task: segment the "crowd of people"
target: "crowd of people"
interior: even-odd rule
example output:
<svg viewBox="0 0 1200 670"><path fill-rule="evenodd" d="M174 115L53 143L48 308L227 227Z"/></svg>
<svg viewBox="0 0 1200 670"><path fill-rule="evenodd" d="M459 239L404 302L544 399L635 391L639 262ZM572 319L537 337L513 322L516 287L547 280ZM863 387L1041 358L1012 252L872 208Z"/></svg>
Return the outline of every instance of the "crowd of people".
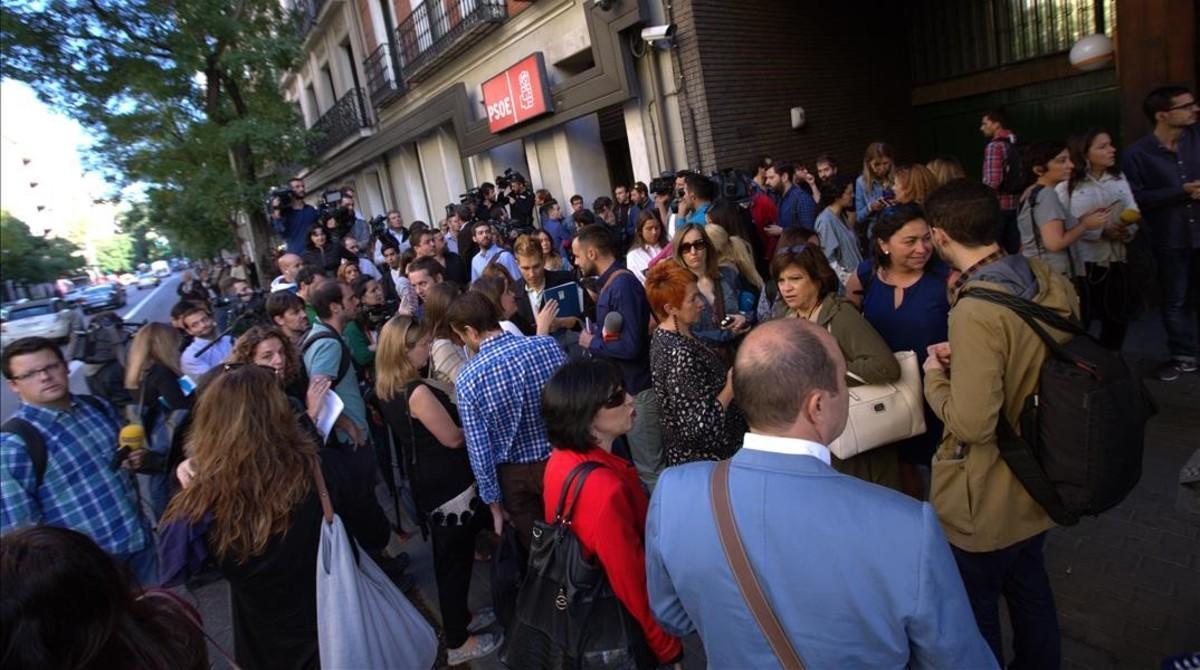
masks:
<svg viewBox="0 0 1200 670"><path fill-rule="evenodd" d="M353 189L342 189L336 209L307 206L304 180L292 180L290 198L274 200L274 220L285 247L266 295L231 269L219 288L203 273L185 276L169 324L149 324L132 341L124 379L147 445L113 452L124 422L107 402L70 393L60 349L38 337L17 341L3 352L3 373L23 403L0 441L0 570L6 579L3 659L97 666L135 646L147 665L202 663L204 645L191 609L151 589L214 570L229 581L233 600L234 656L241 667L313 666L318 655L314 573L322 507L308 470L315 457L348 532L402 589L413 583L404 546L419 535L430 543L447 662L456 665L491 654L505 643L495 612L467 606L472 573L507 532L530 550L538 523L551 523L562 492L580 464L595 463L587 485L576 489L571 529L588 557L597 560L658 666L682 663L681 637L697 632L712 667L776 667L782 652L762 624L717 509L719 486L727 487L735 540L788 644L811 667L1003 667L1000 598L1008 604L1015 667L1059 666L1058 617L1041 549L1054 522L999 456L998 425L1014 424L1036 385L1047 347L1014 311L963 295L980 287L1019 296L1063 317L1096 324L1102 345L1118 351L1145 298L1136 255L1154 257L1171 358L1155 374L1166 382L1197 370L1200 271L1200 128L1192 92L1165 86L1144 101L1154 131L1118 155L1111 132L1093 128L1067 139L1019 143L1002 110L981 115L986 147L981 181L968 179L954 157L903 164L885 141L866 146L859 175L847 174L829 154L805 164L762 157L744 174L740 199L729 200L711 177L683 170L659 193L638 182L592 200L573 194L568 208L515 173L506 192L486 183L433 225L388 212L373 229L354 208ZM905 355L917 358L925 430L839 457L832 452L849 420L849 387L905 384ZM33 639L67 610L83 632ZM231 318L220 313L221 295L248 304ZM77 609L79 593L110 590Z"/></svg>

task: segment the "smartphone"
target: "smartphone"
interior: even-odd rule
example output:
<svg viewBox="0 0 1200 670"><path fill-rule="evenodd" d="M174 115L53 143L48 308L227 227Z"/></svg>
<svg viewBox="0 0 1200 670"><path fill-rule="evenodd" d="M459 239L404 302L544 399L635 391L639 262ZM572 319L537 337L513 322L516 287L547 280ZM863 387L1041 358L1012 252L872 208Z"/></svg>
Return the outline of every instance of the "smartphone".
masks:
<svg viewBox="0 0 1200 670"><path fill-rule="evenodd" d="M735 321L734 316L728 315L721 319L719 324L721 329L728 329L732 327Z"/></svg>

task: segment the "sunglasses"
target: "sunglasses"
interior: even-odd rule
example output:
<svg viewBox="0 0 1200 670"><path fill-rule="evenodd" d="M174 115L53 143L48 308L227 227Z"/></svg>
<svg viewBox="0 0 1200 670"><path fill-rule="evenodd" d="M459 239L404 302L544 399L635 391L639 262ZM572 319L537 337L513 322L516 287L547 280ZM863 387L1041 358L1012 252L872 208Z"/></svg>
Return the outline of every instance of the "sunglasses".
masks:
<svg viewBox="0 0 1200 670"><path fill-rule="evenodd" d="M275 369L269 366L254 363L238 362L232 362L222 364L222 372L228 372L248 366L254 366L271 373L273 376L277 372Z"/></svg>
<svg viewBox="0 0 1200 670"><path fill-rule="evenodd" d="M706 242L702 240L698 240L693 242L680 243L680 255L689 253L696 250L697 252L706 250L707 246Z"/></svg>
<svg viewBox="0 0 1200 670"><path fill-rule="evenodd" d="M626 390L623 385L618 385L609 397L605 400L604 405L605 408L614 409L624 405L626 397Z"/></svg>

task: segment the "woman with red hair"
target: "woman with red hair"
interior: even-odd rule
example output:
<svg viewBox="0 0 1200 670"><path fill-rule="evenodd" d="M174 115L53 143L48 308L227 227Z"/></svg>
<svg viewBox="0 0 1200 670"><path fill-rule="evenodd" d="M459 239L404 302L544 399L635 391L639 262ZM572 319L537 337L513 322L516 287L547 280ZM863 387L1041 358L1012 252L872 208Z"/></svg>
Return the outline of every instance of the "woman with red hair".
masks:
<svg viewBox="0 0 1200 670"><path fill-rule="evenodd" d="M662 262L652 267L646 275L645 288L648 302L659 323L651 339L650 352L652 383L658 397L666 467L701 460L720 460L730 457L740 445L746 429L745 420L733 402L733 388L728 366L717 352L692 335L690 328L699 321L703 305L699 296L696 275L678 263Z"/></svg>

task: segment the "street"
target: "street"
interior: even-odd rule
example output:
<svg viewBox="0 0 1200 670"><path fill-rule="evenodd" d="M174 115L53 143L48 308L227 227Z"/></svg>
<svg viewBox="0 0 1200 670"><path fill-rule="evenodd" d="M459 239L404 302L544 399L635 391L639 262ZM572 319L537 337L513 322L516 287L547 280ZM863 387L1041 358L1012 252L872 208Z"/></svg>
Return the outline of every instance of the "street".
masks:
<svg viewBox="0 0 1200 670"><path fill-rule="evenodd" d="M169 322L170 310L177 300L175 289L180 280L178 274L173 274L163 280L159 287L140 289L133 285L126 289L128 303L116 312L128 321L154 321ZM7 419L18 407L19 401L6 382L0 390L0 420ZM87 393L88 391L82 371L83 364L79 361L69 361L71 373L70 378L71 391L75 393Z"/></svg>

